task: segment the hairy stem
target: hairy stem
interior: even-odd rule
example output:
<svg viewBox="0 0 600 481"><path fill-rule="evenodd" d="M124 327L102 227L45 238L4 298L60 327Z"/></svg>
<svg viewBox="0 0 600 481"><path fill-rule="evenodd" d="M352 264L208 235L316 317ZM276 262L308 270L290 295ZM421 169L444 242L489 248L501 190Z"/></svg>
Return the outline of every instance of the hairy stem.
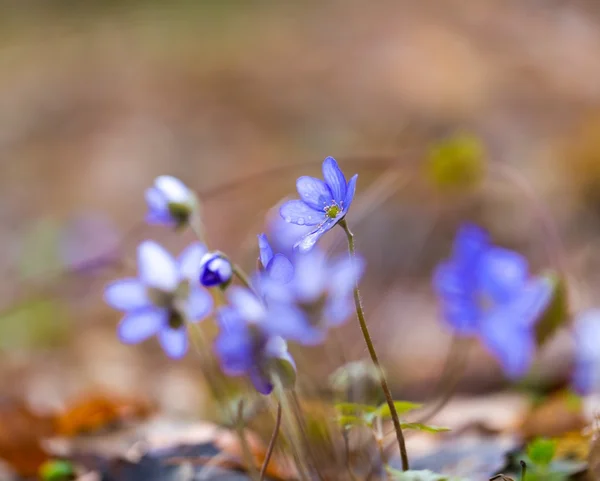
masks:
<svg viewBox="0 0 600 481"><path fill-rule="evenodd" d="M409 470L409 463L406 445L399 418L396 410L391 392L384 374L372 341L370 333L366 322L358 284L358 280L356 280L354 291L354 298L357 316L361 330L364 339L372 361L380 373L380 378L381 386L389 408L396 435L402 461L402 467L404 471ZM356 254L355 250L354 237L347 224L344 218L338 223L345 231L347 237L349 253L354 261Z"/></svg>
<svg viewBox="0 0 600 481"><path fill-rule="evenodd" d="M263 464L260 471L260 481L264 480L267 469L277 440L280 428L282 415L282 409L281 404L279 401L277 404L277 410L275 424L273 431L267 450L264 460Z"/></svg>

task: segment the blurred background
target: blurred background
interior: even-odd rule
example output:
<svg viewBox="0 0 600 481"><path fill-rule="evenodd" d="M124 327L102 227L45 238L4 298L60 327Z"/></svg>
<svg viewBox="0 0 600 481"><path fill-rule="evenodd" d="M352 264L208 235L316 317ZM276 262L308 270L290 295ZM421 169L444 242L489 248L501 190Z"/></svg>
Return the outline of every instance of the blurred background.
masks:
<svg viewBox="0 0 600 481"><path fill-rule="evenodd" d="M348 176L359 172L358 198L348 219L368 266L363 288L370 325L398 398L425 399L444 364L452 337L439 318L429 279L435 264L448 255L456 227L466 218L488 227L498 243L526 252L534 271L557 267L539 211L555 222L565 248L563 260L570 270L573 309L593 305L599 285L600 180L600 9L597 2L452 0L358 2L194 1L4 1L0 3L0 263L2 269L0 331L0 394L24 399L41 410L59 410L66 400L95 390L146 397L167 413L201 414L207 395L200 369L192 354L181 362L169 362L154 340L134 347L120 345L114 332L120 315L102 303L102 289L106 281L135 272L135 248L140 239L155 238L176 252L193 238L144 225L144 190L161 174L177 175L201 195L210 246L222 250L251 270L256 262L256 233L276 229L273 205L295 193L295 178L302 174L320 176L320 164L327 155L335 156ZM537 207L520 187L490 172L478 189L440 190L426 173L433 147L462 132L477 140L477 160L517 170L537 200ZM325 385L328 374L344 362L366 358L357 324L351 321L323 347L296 351L304 390ZM568 374L571 345L561 333L543 351L532 376L534 382L557 383ZM460 388L470 392L487 392L505 385L497 364L477 347ZM327 241L333 251L343 251L343 234L335 231Z"/></svg>

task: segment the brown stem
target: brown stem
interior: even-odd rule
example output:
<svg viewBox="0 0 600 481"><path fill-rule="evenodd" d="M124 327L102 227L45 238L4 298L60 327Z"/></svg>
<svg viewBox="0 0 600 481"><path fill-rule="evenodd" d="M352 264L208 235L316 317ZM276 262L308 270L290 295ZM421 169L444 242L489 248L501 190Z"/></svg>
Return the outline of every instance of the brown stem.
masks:
<svg viewBox="0 0 600 481"><path fill-rule="evenodd" d="M282 411L281 403L277 402L277 411L275 425L269 444L267 450L264 461L259 474L260 481L263 481L276 443L280 428L281 423Z"/></svg>

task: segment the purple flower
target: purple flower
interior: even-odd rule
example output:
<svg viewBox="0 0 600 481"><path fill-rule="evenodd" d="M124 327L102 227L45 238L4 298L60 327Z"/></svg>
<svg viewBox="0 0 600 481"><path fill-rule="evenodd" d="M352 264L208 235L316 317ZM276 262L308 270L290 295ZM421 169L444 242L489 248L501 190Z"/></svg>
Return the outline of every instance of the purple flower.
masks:
<svg viewBox="0 0 600 481"><path fill-rule="evenodd" d="M118 335L121 341L128 344L138 343L156 334L160 343L169 357L176 359L183 357L187 350L187 339L186 322L196 322L206 317L212 309L212 297L198 282L200 260L207 250L201 243L194 243L184 250L178 259L174 259L164 248L152 241L144 241L138 248L137 254L139 274L138 278L129 278L116 281L107 286L104 294L106 302L114 308L126 313L118 327Z"/></svg>
<svg viewBox="0 0 600 481"><path fill-rule="evenodd" d="M530 278L527 260L518 253L492 245L487 232L477 226L465 225L457 233L452 257L438 266L434 276L434 286L439 296L444 318L457 334L463 336L478 336L484 344L498 359L508 377L514 378L524 375L531 365L535 351L535 324L550 302L553 293L551 280L541 277Z"/></svg>
<svg viewBox="0 0 600 481"><path fill-rule="evenodd" d="M292 385L295 381L295 362L287 350L287 345L281 337L270 335L263 327L263 322L268 313L267 309L249 290L234 285L228 291L228 298L230 305L219 309L217 317L220 329L219 334L215 342L215 352L219 359L223 372L230 376L248 376L258 392L267 395L273 390L273 377L277 375L285 385Z"/></svg>
<svg viewBox="0 0 600 481"><path fill-rule="evenodd" d="M314 345L324 341L328 329L343 324L353 312L353 290L364 269L364 262L360 259L353 260L347 256L330 263L323 252L315 248L311 253L295 256L294 261L294 276L285 284L265 275L261 278L259 284L269 308L269 312L264 321L265 326L272 334L281 336L285 339L307 345Z"/></svg>
<svg viewBox="0 0 600 481"><path fill-rule="evenodd" d="M156 178L153 186L146 190L145 196L149 210L146 217L146 221L150 224L156 224L177 227L183 227L188 224L193 214L197 212L198 206L197 199L194 193L185 184L175 177L164 175Z"/></svg>
<svg viewBox="0 0 600 481"><path fill-rule="evenodd" d="M267 273L270 278L286 283L292 279L294 271L292 263L286 256L280 253L274 254L270 244L265 234L258 235L259 255L259 259L263 270Z"/></svg>
<svg viewBox="0 0 600 481"><path fill-rule="evenodd" d="M575 366L573 374L572 384L575 391L582 396L600 390L600 309L592 309L581 314L577 317L574 323L575 357Z"/></svg>
<svg viewBox="0 0 600 481"><path fill-rule="evenodd" d="M292 200L284 203L280 209L280 214L286 222L301 225L316 226L313 230L301 238L294 247L303 252L309 251L323 234L333 228L347 214L355 194L357 175L355 175L347 182L335 159L328 156L324 161L322 167L324 181L311 177L305 176L299 177L296 184L300 200Z"/></svg>
<svg viewBox="0 0 600 481"><path fill-rule="evenodd" d="M230 261L222 254L218 252L210 252L205 254L201 262L200 275L200 283L206 287L226 286L230 283L233 273L233 269Z"/></svg>

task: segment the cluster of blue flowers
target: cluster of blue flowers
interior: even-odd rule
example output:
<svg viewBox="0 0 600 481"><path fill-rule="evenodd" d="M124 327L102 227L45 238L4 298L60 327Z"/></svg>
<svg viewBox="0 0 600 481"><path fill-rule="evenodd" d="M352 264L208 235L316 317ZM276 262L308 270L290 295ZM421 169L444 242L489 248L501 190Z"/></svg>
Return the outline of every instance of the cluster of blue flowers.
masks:
<svg viewBox="0 0 600 481"><path fill-rule="evenodd" d="M352 255L330 260L316 244L321 236L345 219L355 195L357 175L347 181L335 160L329 156L323 163L323 180L305 176L299 178L296 185L300 199L285 202L279 211L285 222L306 228L294 244L293 253L275 252L265 234L258 235L259 269L246 281L246 276L240 276L241 285L235 284L236 268L224 253L209 250L201 241L190 245L176 259L154 241L143 241L138 248L138 277L119 280L107 286L105 296L107 303L125 313L118 327L119 338L125 343L139 343L155 334L168 357L179 359L188 351L188 326L212 316L220 328L214 343L214 351L225 374L231 376L247 376L260 393L270 394L276 379L284 383L294 383L296 366L287 348L287 341L312 346L324 341L329 329L341 325L352 315L354 287L364 272L364 260ZM451 257L438 265L432 282L440 301L442 317L457 336L478 338L497 359L508 378L522 377L530 369L536 350L535 326L553 300L553 285L546 276L531 276L526 258L516 252L494 245L486 231L474 225L464 225L458 230ZM199 204L196 196L181 180L162 175L146 193L148 207L147 222L182 229L199 219ZM575 324L575 337L578 347L574 378L574 388L583 393L600 388L600 311L591 311L579 317ZM215 309L214 295L224 291L228 303ZM287 245L282 235L275 243Z"/></svg>

